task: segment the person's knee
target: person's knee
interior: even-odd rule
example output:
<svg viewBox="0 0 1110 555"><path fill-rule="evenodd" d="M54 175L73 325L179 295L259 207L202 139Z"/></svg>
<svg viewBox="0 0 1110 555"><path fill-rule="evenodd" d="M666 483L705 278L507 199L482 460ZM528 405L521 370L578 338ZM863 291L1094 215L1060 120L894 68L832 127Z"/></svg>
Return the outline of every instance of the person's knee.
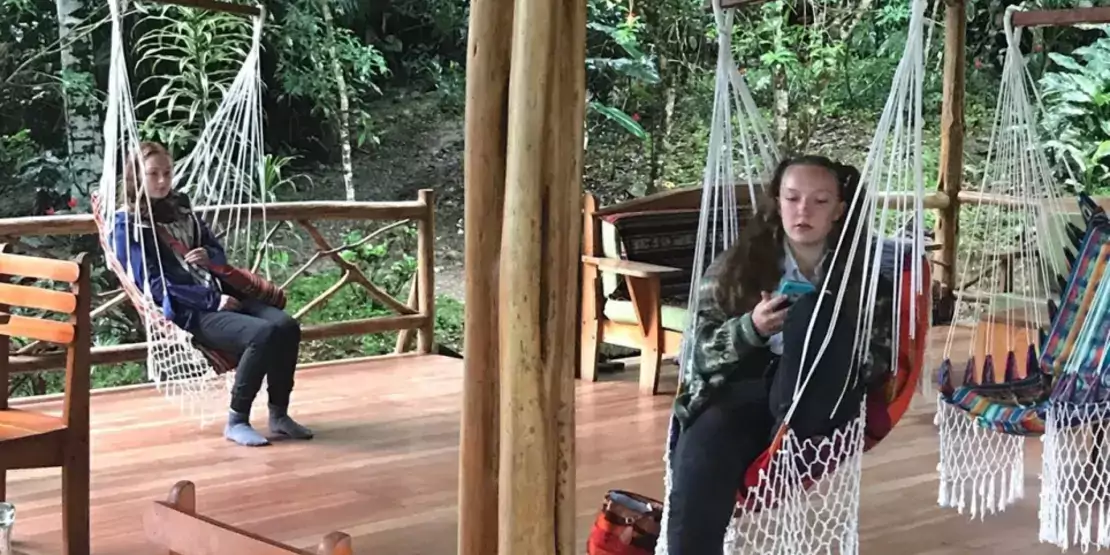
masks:
<svg viewBox="0 0 1110 555"><path fill-rule="evenodd" d="M260 321L253 329L248 341L250 344L258 346L268 346L274 341L280 338L279 330L278 326L273 323L266 321Z"/></svg>
<svg viewBox="0 0 1110 555"><path fill-rule="evenodd" d="M294 318L285 314L284 318L281 318L277 325L278 328L287 341L299 342L301 338L301 324Z"/></svg>

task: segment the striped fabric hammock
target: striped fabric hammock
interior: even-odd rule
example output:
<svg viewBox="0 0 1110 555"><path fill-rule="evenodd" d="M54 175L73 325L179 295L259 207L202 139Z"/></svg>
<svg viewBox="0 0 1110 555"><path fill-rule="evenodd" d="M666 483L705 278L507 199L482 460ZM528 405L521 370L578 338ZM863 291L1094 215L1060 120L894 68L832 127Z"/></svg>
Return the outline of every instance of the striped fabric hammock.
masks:
<svg viewBox="0 0 1110 555"><path fill-rule="evenodd" d="M965 353L956 353L955 338L964 326L959 309L949 333L944 359L936 375L939 387L937 421L940 435L939 504L981 517L1004 510L1024 495L1024 438L1043 436L1041 482L1040 539L1067 549L1070 545L1110 547L1110 477L1110 466L1102 454L1107 447L1104 430L1110 415L1110 364L1106 359L1106 346L1110 337L1110 284L1103 278L1110 255L1110 219L1088 196L1079 195L1078 205L1086 230L1068 221L1071 209L1056 197L1057 188L1038 138L1037 123L1027 89L1033 89L1019 47L1021 30L1011 28L1012 7L1005 18L1008 46L988 168L984 176L983 192L1018 196L1021 200L1004 207L979 207L993 233L985 239L993 248L981 263L984 269L1008 255L1006 245L1016 245L1019 258L1012 293L992 284L973 322L974 332ZM960 365L964 370L962 384L955 386L952 373ZM1015 300L1016 293L1035 301ZM956 305L962 307L962 291ZM959 267L972 267L968 260Z"/></svg>
<svg viewBox="0 0 1110 555"><path fill-rule="evenodd" d="M912 14L906 47L861 174L861 185L849 203L848 217L872 223L856 227L856 236L840 235L835 256L846 254L847 265L862 257L864 277L860 314L870 314L876 301L881 276L894 285L899 317L890 325L894 330L893 371L868 392L856 418L826 438L802 438L790 429L790 418L831 338L831 333L814 332L812 321L804 349L817 351L816 357L803 352L802 360L813 360L795 389L793 405L771 446L747 469L724 545L725 553L858 553L858 515L862 453L881 441L906 411L922 370L926 333L929 322L929 274L924 251L924 200L922 95L926 46L925 0L911 0ZM733 11L722 9L718 0L713 2L719 41L716 91L689 305L698 305L699 284L714 256L728 249L738 237L736 185L747 183L755 207L756 190L779 161L778 154L731 54ZM670 458L678 439L679 424L672 419L666 458L666 494L657 555L665 555L672 476ZM834 319L846 302L847 278L821 286L833 294L821 296L818 304L833 302ZM688 318L679 363L683 374L689 373L696 316ZM892 241L860 235L863 229L915 229L913 239ZM859 323L856 337L869 337L873 320L864 316ZM913 202L895 205L893 193L908 193ZM859 341L858 357L868 356L869 341Z"/></svg>

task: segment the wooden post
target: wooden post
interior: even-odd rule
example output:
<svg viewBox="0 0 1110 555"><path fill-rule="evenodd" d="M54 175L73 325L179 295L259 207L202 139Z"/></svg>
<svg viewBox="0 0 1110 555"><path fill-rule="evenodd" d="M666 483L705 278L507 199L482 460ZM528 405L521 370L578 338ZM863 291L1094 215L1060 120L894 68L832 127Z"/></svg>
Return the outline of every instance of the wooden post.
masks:
<svg viewBox="0 0 1110 555"><path fill-rule="evenodd" d="M564 235L564 229L543 228L553 199L545 188L549 107L549 87L556 85L550 70L560 54L553 53L554 0L517 0L512 32L513 40L509 90L504 219L501 251L500 292L501 429L499 499L499 555L555 555L554 489L555 473L546 366L552 355L545 353L545 293L557 285L544 281L544 259L549 251L549 239Z"/></svg>
<svg viewBox="0 0 1110 555"><path fill-rule="evenodd" d="M548 109L548 121L546 167L546 210L543 257L544 345L545 366L553 444L555 552L561 555L575 555L581 550L576 541L575 420L575 392L579 334L578 301L581 297L579 271L581 264L579 257L582 233L582 178L584 162L585 75L587 0L557 0L552 20L554 25L553 66Z"/></svg>
<svg viewBox="0 0 1110 555"><path fill-rule="evenodd" d="M938 212L938 237L942 245L937 258L937 278L940 284L937 311L947 320L954 312L954 293L957 282L957 258L960 208L959 196L963 177L964 120L966 12L964 0L946 0L945 17L945 44L943 78L942 122L940 148L940 178L938 186L948 198L948 205Z"/></svg>
<svg viewBox="0 0 1110 555"><path fill-rule="evenodd" d="M435 195L433 190L423 189L418 192L418 198L426 208L426 212L418 223L418 254L419 258L417 280L418 278L418 302L420 315L426 317L426 323L419 329L417 351L421 354L429 354L433 351L435 316L435 290L434 285L435 263Z"/></svg>
<svg viewBox="0 0 1110 555"><path fill-rule="evenodd" d="M507 137L507 99L510 65L511 30L514 10L513 0L471 0L468 44L464 170L465 192L465 261L466 265L463 393L460 438L459 501L458 512L458 555L491 555L497 553L498 535L499 426L500 378L498 335L498 278L505 181L505 152Z"/></svg>

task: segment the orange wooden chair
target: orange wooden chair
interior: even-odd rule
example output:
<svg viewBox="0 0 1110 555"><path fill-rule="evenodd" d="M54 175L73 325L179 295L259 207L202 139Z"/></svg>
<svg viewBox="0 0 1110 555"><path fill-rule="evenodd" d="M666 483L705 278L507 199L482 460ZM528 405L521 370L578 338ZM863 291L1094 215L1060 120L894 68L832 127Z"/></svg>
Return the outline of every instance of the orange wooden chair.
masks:
<svg viewBox="0 0 1110 555"><path fill-rule="evenodd" d="M148 541L169 550L170 555L313 555L313 552L297 549L236 528L196 513L196 487L191 481L179 481L171 490L166 502L156 501L144 516L143 524ZM347 533L333 532L324 537L318 546L315 555L353 555L351 540Z"/></svg>
<svg viewBox="0 0 1110 555"><path fill-rule="evenodd" d="M57 467L62 468L62 524L64 553L71 555L88 555L90 551L89 497L90 471L89 438L90 354L91 335L90 324L91 293L88 261L83 253L74 262L9 254L5 245L0 245L0 310L6 322L0 324L0 500L6 499L6 470ZM66 351L66 369L63 411L61 417L8 407L10 337L28 338L64 346ZM9 314L9 306L43 310L68 316L68 321L56 320ZM69 292L13 283L12 276L67 283L71 287Z"/></svg>

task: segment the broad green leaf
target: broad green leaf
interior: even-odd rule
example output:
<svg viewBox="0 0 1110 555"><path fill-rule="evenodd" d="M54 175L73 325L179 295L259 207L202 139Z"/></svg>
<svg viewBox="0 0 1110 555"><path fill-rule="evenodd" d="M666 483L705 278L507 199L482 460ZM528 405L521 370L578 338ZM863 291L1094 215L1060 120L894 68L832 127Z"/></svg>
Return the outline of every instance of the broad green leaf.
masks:
<svg viewBox="0 0 1110 555"><path fill-rule="evenodd" d="M1075 60L1069 56L1054 52L1050 52L1048 55L1053 62L1067 69L1078 72L1082 72L1083 70L1082 66Z"/></svg>
<svg viewBox="0 0 1110 555"><path fill-rule="evenodd" d="M645 141L649 138L647 133L640 124L622 110L596 102L590 102L589 107L611 120L615 122L641 140Z"/></svg>

